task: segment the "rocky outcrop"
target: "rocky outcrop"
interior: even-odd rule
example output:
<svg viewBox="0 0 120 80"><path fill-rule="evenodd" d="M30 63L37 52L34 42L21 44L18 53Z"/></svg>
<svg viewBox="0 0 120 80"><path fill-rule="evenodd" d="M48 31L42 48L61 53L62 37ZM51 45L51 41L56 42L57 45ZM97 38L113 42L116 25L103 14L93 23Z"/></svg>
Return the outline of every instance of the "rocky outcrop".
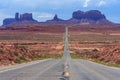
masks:
<svg viewBox="0 0 120 80"><path fill-rule="evenodd" d="M32 61L34 59L36 59L42 57L42 54L40 54L30 51L27 47L23 46L20 45L16 43L15 44L7 43L9 44L5 43L0 43L0 66L11 65L25 62Z"/></svg>
<svg viewBox="0 0 120 80"><path fill-rule="evenodd" d="M13 23L18 23L31 22L29 23L33 22L37 22L37 21L33 19L32 14L33 13L26 13L22 14L16 13L15 16L15 18L7 18L3 20L3 25L7 25Z"/></svg>
<svg viewBox="0 0 120 80"><path fill-rule="evenodd" d="M110 63L115 63L120 64L120 55L119 57L120 53L120 46L110 46L112 47L107 47L103 48L103 50L99 52L98 53L93 55L92 58L98 59L98 60Z"/></svg>

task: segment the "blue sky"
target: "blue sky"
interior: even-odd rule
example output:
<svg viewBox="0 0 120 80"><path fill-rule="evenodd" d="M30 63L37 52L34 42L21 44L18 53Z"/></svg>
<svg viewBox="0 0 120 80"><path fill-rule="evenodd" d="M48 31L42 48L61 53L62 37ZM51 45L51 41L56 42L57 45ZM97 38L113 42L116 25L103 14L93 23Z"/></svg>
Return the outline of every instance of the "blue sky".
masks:
<svg viewBox="0 0 120 80"><path fill-rule="evenodd" d="M55 14L58 14L59 17L64 19L68 19L71 18L72 14L73 11L80 10L84 11L91 10L99 10L104 14L106 15L107 19L116 23L120 23L120 0L0 0L0 25L1 25L4 18L11 18L15 16L13 15L17 12L21 13L22 14L27 12L29 13L33 13L34 20L35 19L39 21L44 21L50 19L52 19Z"/></svg>

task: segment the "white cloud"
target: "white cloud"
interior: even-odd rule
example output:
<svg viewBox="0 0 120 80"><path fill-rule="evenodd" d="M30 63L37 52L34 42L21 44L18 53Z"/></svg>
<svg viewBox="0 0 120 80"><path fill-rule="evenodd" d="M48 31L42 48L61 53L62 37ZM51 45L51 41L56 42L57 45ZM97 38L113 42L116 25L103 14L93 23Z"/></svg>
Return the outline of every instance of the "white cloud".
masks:
<svg viewBox="0 0 120 80"><path fill-rule="evenodd" d="M54 16L54 14L43 12L39 12L41 13L34 13L36 16L38 21L45 21L49 19L52 19Z"/></svg>
<svg viewBox="0 0 120 80"><path fill-rule="evenodd" d="M39 13L41 14L37 17L40 18L50 18L54 16L53 14L47 13Z"/></svg>
<svg viewBox="0 0 120 80"><path fill-rule="evenodd" d="M91 0L85 0L84 5L83 3L83 7L88 7L88 5Z"/></svg>
<svg viewBox="0 0 120 80"><path fill-rule="evenodd" d="M106 4L107 3L103 0L101 0L98 4L98 6L102 6Z"/></svg>

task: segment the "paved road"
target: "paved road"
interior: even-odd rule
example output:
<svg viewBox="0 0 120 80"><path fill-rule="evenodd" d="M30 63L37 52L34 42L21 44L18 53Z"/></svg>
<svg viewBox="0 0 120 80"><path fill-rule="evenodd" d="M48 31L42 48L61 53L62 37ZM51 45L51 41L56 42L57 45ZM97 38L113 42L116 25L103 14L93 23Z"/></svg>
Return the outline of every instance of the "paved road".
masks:
<svg viewBox="0 0 120 80"><path fill-rule="evenodd" d="M68 80L65 75L64 72L66 72L70 73L69 78L69 80L120 80L120 70L119 68L115 68L106 66L89 61L85 60L81 60L71 59L69 52L68 43L68 31L66 27L65 42L64 50L64 54L62 58L63 59L52 59L39 61L26 64L27 66L23 66L26 65L24 64L10 68L6 69L0 71L0 80Z"/></svg>

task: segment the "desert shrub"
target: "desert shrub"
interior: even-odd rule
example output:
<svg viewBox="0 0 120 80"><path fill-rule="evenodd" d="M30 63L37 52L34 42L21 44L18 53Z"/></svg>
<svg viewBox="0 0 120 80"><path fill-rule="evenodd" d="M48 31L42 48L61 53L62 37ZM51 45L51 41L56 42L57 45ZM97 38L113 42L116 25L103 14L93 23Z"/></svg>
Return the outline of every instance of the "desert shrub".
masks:
<svg viewBox="0 0 120 80"><path fill-rule="evenodd" d="M91 50L94 52L98 52L98 50L96 49Z"/></svg>
<svg viewBox="0 0 120 80"><path fill-rule="evenodd" d="M30 56L30 59L34 60L35 57L34 56Z"/></svg>
<svg viewBox="0 0 120 80"><path fill-rule="evenodd" d="M43 42L41 42L41 44L46 44Z"/></svg>
<svg viewBox="0 0 120 80"><path fill-rule="evenodd" d="M103 58L98 59L101 61L102 61L106 60Z"/></svg>
<svg viewBox="0 0 120 80"><path fill-rule="evenodd" d="M89 50L85 49L81 52L84 54L89 54L91 52Z"/></svg>
<svg viewBox="0 0 120 80"><path fill-rule="evenodd" d="M23 56L22 55L19 59L25 61L26 61L26 58Z"/></svg>
<svg viewBox="0 0 120 80"><path fill-rule="evenodd" d="M79 54L81 52L77 50L76 49L75 54Z"/></svg>
<svg viewBox="0 0 120 80"><path fill-rule="evenodd" d="M99 51L97 49L93 49L92 52L93 53L97 53Z"/></svg>
<svg viewBox="0 0 120 80"><path fill-rule="evenodd" d="M23 51L28 52L28 51L27 47L23 46L20 46L20 49Z"/></svg>
<svg viewBox="0 0 120 80"><path fill-rule="evenodd" d="M4 52L1 48L0 50L0 54L4 54Z"/></svg>
<svg viewBox="0 0 120 80"><path fill-rule="evenodd" d="M4 48L2 47L4 46L0 45L1 48Z"/></svg>
<svg viewBox="0 0 120 80"><path fill-rule="evenodd" d="M16 51L13 52L15 56L18 56L20 54Z"/></svg>
<svg viewBox="0 0 120 80"><path fill-rule="evenodd" d="M15 59L15 61L13 62L17 63L21 63L21 60L19 59Z"/></svg>
<svg viewBox="0 0 120 80"><path fill-rule="evenodd" d="M115 63L120 64L120 60L119 60Z"/></svg>
<svg viewBox="0 0 120 80"><path fill-rule="evenodd" d="M23 56L20 57L14 60L15 63L21 63L27 61L25 57Z"/></svg>

